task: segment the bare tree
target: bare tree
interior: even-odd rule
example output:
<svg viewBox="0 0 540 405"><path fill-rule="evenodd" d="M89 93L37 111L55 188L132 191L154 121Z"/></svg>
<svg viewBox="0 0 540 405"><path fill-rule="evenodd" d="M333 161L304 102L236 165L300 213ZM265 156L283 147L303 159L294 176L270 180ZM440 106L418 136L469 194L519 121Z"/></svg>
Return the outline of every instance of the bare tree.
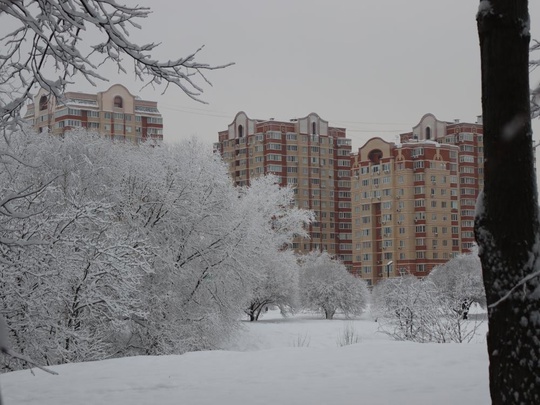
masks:
<svg viewBox="0 0 540 405"><path fill-rule="evenodd" d="M178 87L191 98L200 101L203 88L198 82L197 76L205 83L210 84L204 72L225 67L229 65L211 65L195 60L201 48L186 56L171 60L160 61L152 58L152 51L157 47L156 43L138 44L129 40L129 30L140 29L139 20L148 17L151 12L149 8L138 6L130 7L118 4L115 0L18 0L0 0L0 12L4 26L16 26L11 32L0 40L0 111L3 127L13 122L35 84L47 89L55 96L60 97L65 86L78 74L94 85L97 80L108 80L98 72L101 65L110 62L117 66L118 71L126 73L125 63L133 62L133 72L136 78L147 85L164 85L165 89L171 84ZM47 72L56 72L49 76Z"/></svg>
<svg viewBox="0 0 540 405"><path fill-rule="evenodd" d="M540 284L538 269L538 235L539 227L537 193L532 146L529 94L529 17L527 0L481 0L477 19L480 42L482 75L482 97L485 157L485 177L484 190L478 201L475 231L480 250L488 309L489 332L487 341L490 361L490 391L493 404L527 404L540 403L540 302L538 295Z"/></svg>

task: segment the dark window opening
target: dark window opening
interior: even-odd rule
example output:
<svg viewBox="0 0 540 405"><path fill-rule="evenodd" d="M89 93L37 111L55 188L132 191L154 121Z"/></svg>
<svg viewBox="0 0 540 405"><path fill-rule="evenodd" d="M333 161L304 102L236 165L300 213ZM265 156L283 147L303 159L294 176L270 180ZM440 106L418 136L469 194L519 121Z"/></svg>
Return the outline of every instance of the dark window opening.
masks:
<svg viewBox="0 0 540 405"><path fill-rule="evenodd" d="M427 141L428 140L432 139L431 138L431 129L430 127L426 127L426 131L425 132Z"/></svg>
<svg viewBox="0 0 540 405"><path fill-rule="evenodd" d="M369 160L374 164L379 164L381 159L383 156L383 154L381 150L376 149L369 152L368 157Z"/></svg>
<svg viewBox="0 0 540 405"><path fill-rule="evenodd" d="M39 102L39 109L40 111L45 110L48 108L48 99L46 95L42 95Z"/></svg>
<svg viewBox="0 0 540 405"><path fill-rule="evenodd" d="M122 97L118 96L115 96L114 101L114 107L117 108L123 108L123 101Z"/></svg>
<svg viewBox="0 0 540 405"><path fill-rule="evenodd" d="M244 136L243 131L243 127L244 126L240 125L238 127L238 137L241 138Z"/></svg>

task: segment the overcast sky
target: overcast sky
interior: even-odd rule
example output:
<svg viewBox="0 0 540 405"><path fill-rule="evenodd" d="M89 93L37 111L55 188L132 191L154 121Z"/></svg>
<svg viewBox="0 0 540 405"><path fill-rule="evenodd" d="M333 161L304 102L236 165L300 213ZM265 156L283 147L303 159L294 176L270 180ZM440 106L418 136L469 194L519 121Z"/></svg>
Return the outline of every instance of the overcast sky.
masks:
<svg viewBox="0 0 540 405"><path fill-rule="evenodd" d="M435 1L431 0L336 0L332 1L316 0L208 0L186 1L154 0L139 2L150 6L154 12L149 19L141 21L144 30L132 33L132 38L145 42L152 41L163 42L157 53L162 59L183 56L202 45L206 46L199 56L199 61L214 64L235 62L234 66L207 74L214 87L204 85L206 106L191 100L178 89L172 87L163 96L159 90L144 90L140 96L157 101L164 118L165 140L171 142L195 136L208 143L216 142L218 131L226 129L236 113L242 109L251 118L287 120L315 112L335 126L345 127L355 150L373 135L392 141L397 133L409 131L427 111L444 120L475 121L481 110L479 49L475 18L478 0ZM533 38L540 38L540 6L537 1L530 1ZM125 84L133 94L138 94L141 87L131 76L117 76L110 73L111 81ZM94 91L85 84L77 83L78 88ZM109 84L101 83L98 90L105 90ZM538 121L533 127L540 132Z"/></svg>

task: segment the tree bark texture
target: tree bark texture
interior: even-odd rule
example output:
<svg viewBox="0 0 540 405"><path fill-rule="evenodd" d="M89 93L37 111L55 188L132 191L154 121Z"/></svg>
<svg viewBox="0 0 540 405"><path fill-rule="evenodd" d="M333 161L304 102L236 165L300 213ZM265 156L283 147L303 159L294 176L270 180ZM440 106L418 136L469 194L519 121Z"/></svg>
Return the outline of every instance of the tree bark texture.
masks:
<svg viewBox="0 0 540 405"><path fill-rule="evenodd" d="M493 404L540 404L540 290L534 294L539 285L538 276L524 282L525 278L538 270L538 240L539 222L530 115L528 58L530 37L528 28L529 20L527 0L482 0L480 4L477 20L480 43L482 78L482 103L484 130L485 174L483 195L479 198L475 228L487 297L489 330L488 337L490 392Z"/></svg>

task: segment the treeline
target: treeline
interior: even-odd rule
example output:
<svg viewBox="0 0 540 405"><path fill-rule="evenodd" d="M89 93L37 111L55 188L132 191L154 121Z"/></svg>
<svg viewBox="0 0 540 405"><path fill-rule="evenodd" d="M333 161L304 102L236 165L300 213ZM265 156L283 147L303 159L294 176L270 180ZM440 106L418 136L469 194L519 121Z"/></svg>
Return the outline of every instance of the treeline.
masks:
<svg viewBox="0 0 540 405"><path fill-rule="evenodd" d="M0 310L6 320L13 349L45 365L141 354L151 355L176 353L221 347L239 329L241 316L265 297L265 293L280 290L275 284L289 285L289 291L268 301L274 305L294 306L298 279L299 263L288 247L296 235L306 236L305 225L314 219L312 213L294 207L292 189L278 187L273 177L259 178L248 188L233 188L224 163L205 147L194 140L177 145L144 145L116 144L84 131L68 133L62 138L26 131L3 137L0 142ZM13 370L25 365L7 357L2 365L5 370Z"/></svg>

